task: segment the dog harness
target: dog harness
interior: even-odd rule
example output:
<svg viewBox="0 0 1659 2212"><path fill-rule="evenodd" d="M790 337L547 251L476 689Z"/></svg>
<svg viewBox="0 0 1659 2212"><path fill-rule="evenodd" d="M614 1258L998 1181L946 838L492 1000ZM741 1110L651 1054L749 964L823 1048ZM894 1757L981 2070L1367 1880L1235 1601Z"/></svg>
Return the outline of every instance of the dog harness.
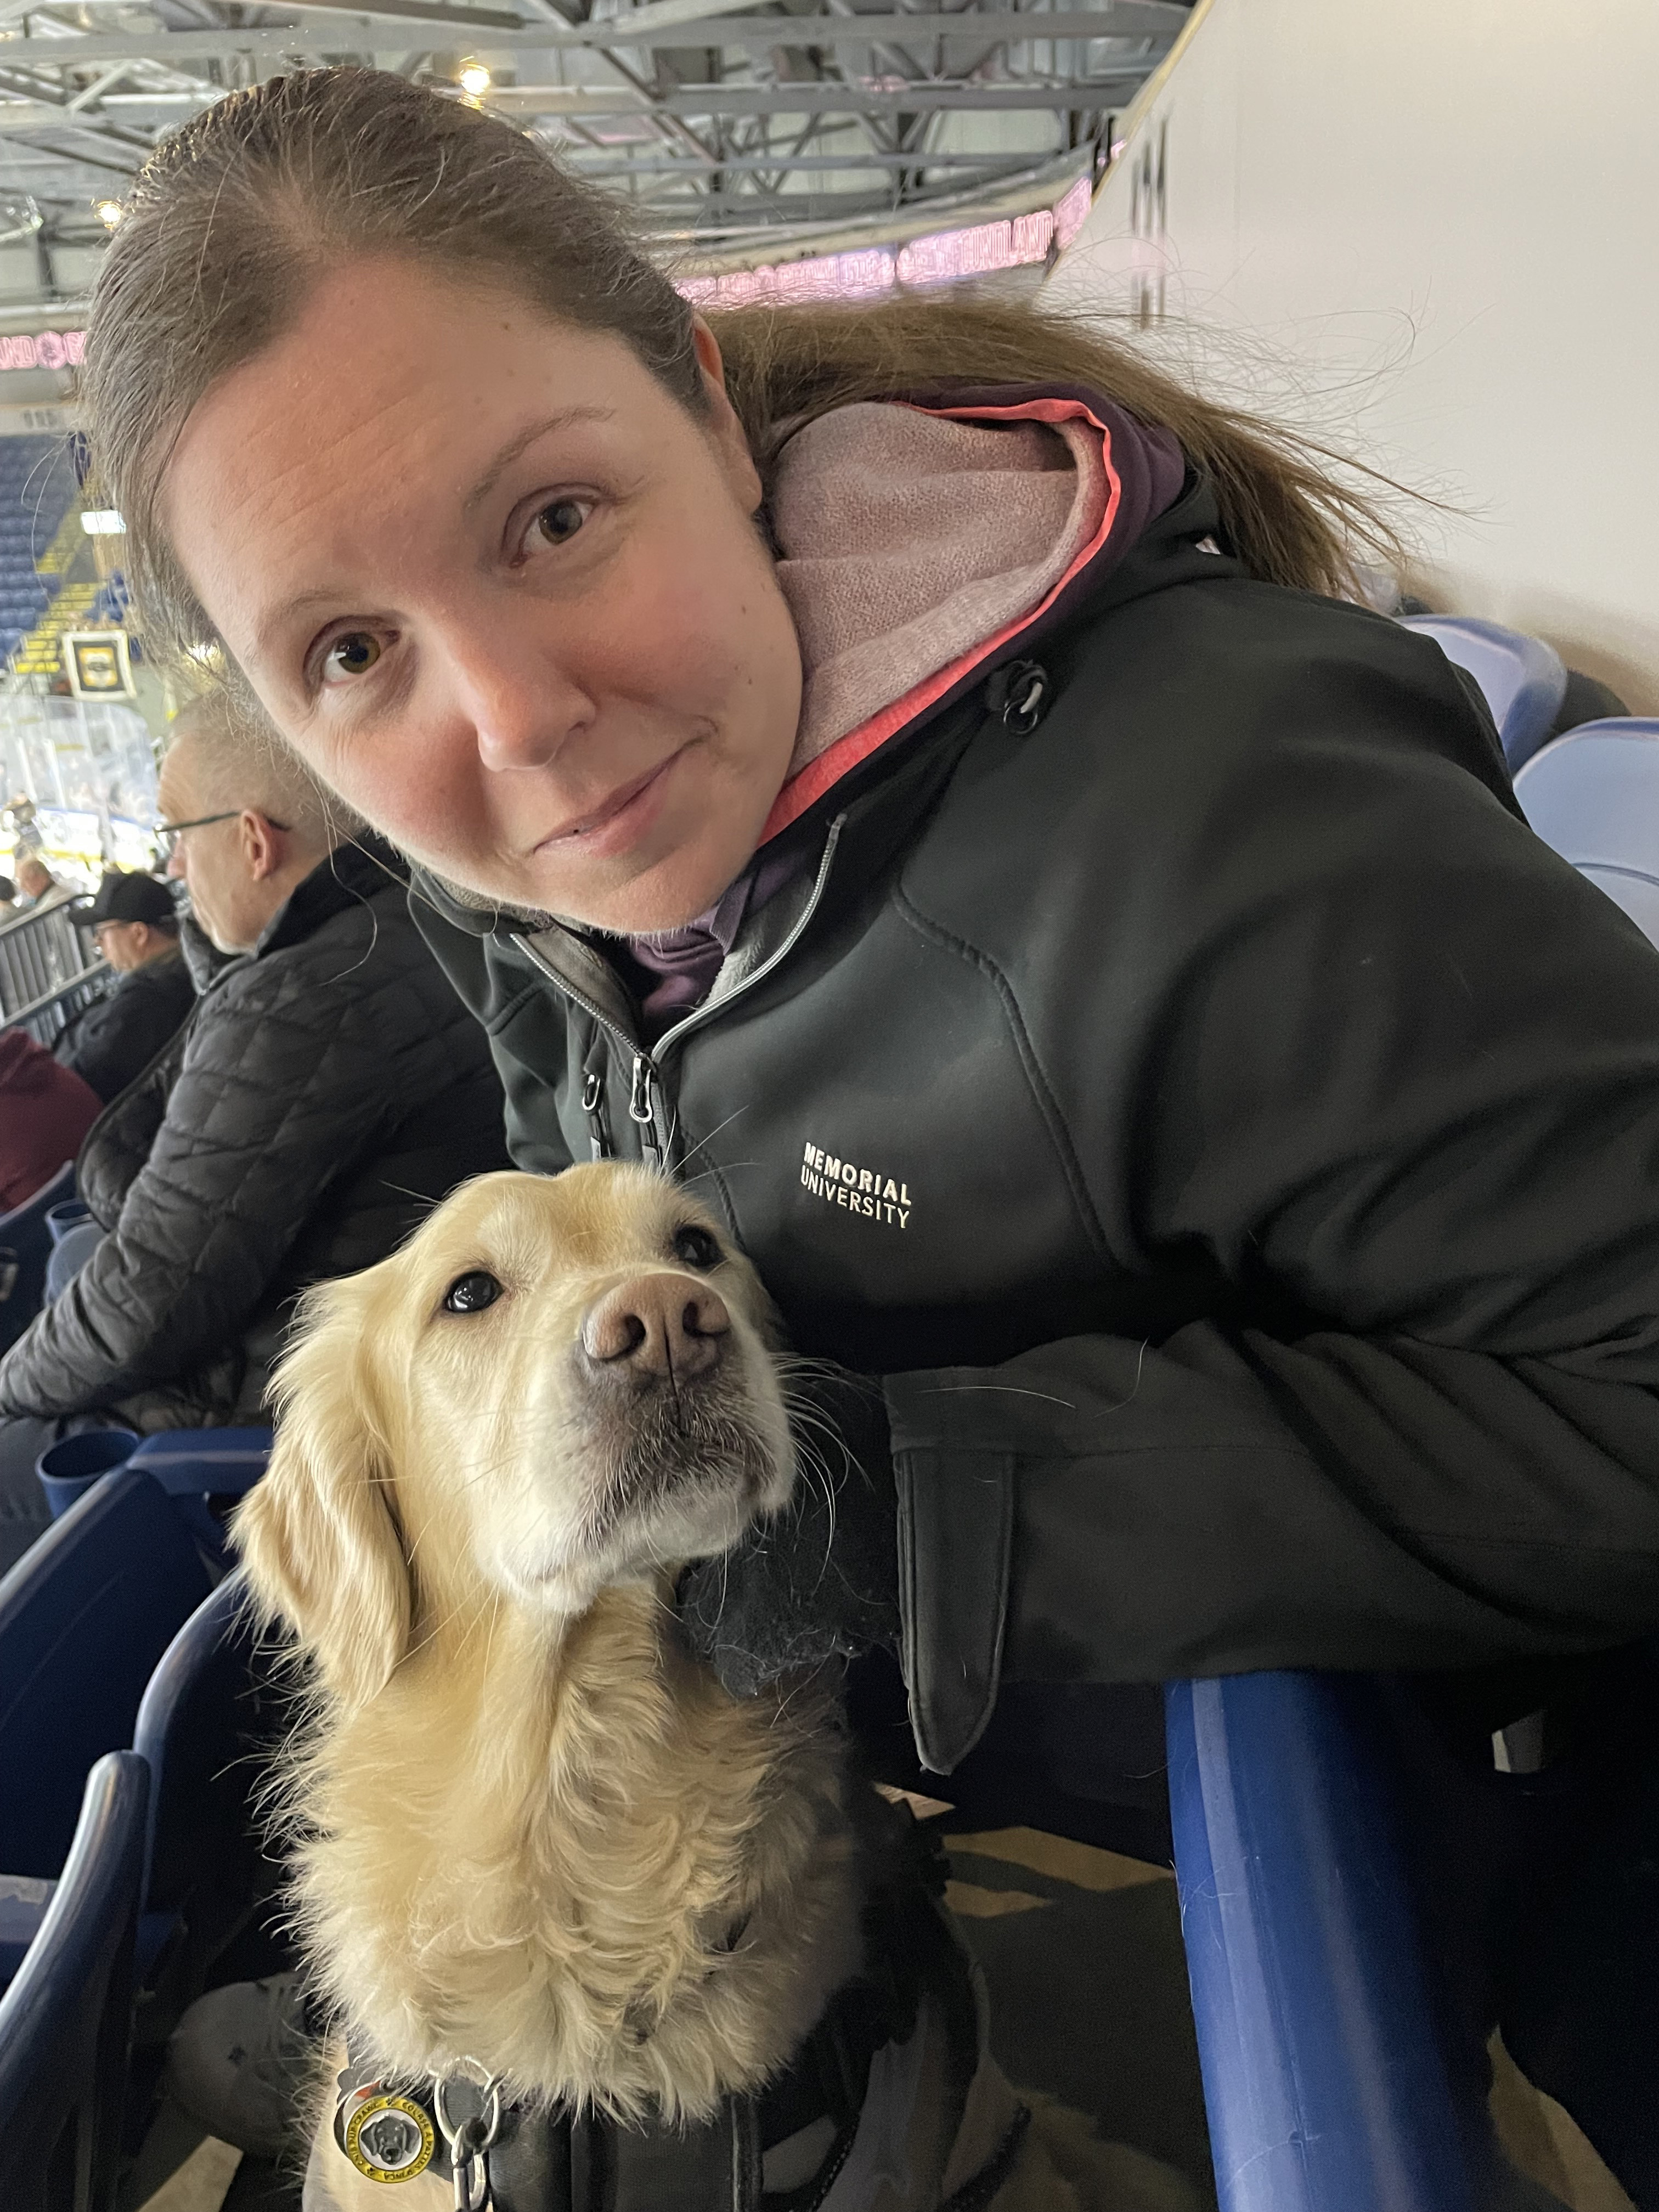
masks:
<svg viewBox="0 0 1659 2212"><path fill-rule="evenodd" d="M711 2120L696 2126L623 2125L598 2113L512 2104L476 2062L440 2081L399 2083L352 2057L338 2077L334 2140L357 2171L375 2182L396 2185L432 2172L452 2183L456 2212L864 2212L864 2202L908 2136L920 2090L919 2051L925 2029L940 2036L951 2099L958 2112L983 2056L982 2024L971 1963L942 1911L943 1865L935 1839L915 1828L915 1844L866 1902L867 1972L838 1992L785 2073L756 2094L728 2096ZM988 2160L940 2207L940 2212L983 2212L1012 2166L1030 2114L1016 2104ZM768 2154L785 2150L775 2167L783 2178L823 2142L805 2178L767 2188Z"/></svg>

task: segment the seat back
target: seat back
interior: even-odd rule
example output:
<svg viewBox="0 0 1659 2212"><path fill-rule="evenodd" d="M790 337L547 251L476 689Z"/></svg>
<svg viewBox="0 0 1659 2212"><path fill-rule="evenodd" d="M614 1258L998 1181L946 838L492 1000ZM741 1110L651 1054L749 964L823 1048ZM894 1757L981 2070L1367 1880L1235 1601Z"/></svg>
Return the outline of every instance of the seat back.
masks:
<svg viewBox="0 0 1659 2212"><path fill-rule="evenodd" d="M1659 720L1620 718L1584 725L1551 743L1532 757L1515 778L1516 796L1535 833L1622 907L1651 941L1659 945Z"/></svg>
<svg viewBox="0 0 1659 2212"><path fill-rule="evenodd" d="M148 1474L169 1496L216 1572L228 1569L232 1562L222 1525L210 1507L209 1499L243 1496L264 1474L274 1443L270 1427L241 1426L167 1431L147 1437L133 1452L128 1464Z"/></svg>
<svg viewBox="0 0 1659 2212"><path fill-rule="evenodd" d="M170 1500L149 1476L125 1468L106 1477L51 1527L0 1583L0 1872L14 1876L56 1877L69 1849L88 1768L102 1753L130 1744L145 1686L177 1630L208 1592L209 1579L195 1545Z"/></svg>
<svg viewBox="0 0 1659 2212"><path fill-rule="evenodd" d="M222 1583L179 1629L155 1668L139 1708L132 1744L148 1765L151 1781L144 1893L145 1913L175 1915L184 1932L169 1966L170 1995L178 2007L186 2004L205 1987L214 1960L272 1897L282 1878L282 1867L262 1849L262 1820L257 1800L269 1772L270 1758L290 1725L291 1708L278 1656L257 1633L240 1573Z"/></svg>
<svg viewBox="0 0 1659 2212"><path fill-rule="evenodd" d="M110 2212L115 2199L122 2099L131 2018L131 1972L143 1847L149 1770L137 1754L129 1751L104 1755L87 1777L81 1812L59 1883L34 1942L0 2003L0 2201L9 2212Z"/></svg>
<svg viewBox="0 0 1659 2212"><path fill-rule="evenodd" d="M1364 1678L1267 1673L1170 1685L1166 1693L1170 1790L1184 1936L1221 2212L1469 2212L1490 2201L1470 2172L1497 2156L1484 2111L1460 2113L1449 2087L1426 1983L1389 1777L1389 1757L1366 1714Z"/></svg>
<svg viewBox="0 0 1659 2212"><path fill-rule="evenodd" d="M0 1217L0 1352L10 1346L40 1309L46 1265L52 1243L47 1219L52 1209L74 1197L76 1171L73 1161L65 1164L33 1196Z"/></svg>
<svg viewBox="0 0 1659 2212"><path fill-rule="evenodd" d="M1401 626L1435 640L1449 659L1474 677L1486 700L1512 774L1549 739L1566 693L1568 673L1558 653L1546 643L1493 623L1467 617L1419 616L1404 617Z"/></svg>

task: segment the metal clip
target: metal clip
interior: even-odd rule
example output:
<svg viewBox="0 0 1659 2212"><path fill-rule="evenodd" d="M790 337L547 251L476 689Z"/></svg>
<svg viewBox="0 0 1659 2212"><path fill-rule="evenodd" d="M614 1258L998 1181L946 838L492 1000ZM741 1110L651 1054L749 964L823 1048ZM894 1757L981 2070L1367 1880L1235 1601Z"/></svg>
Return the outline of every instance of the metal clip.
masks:
<svg viewBox="0 0 1659 2212"><path fill-rule="evenodd" d="M655 1115L653 1094L655 1070L650 1060L643 1054L636 1053L634 1058L629 1111L630 1117L639 1127L642 1158L647 1168L661 1170L664 1160L656 1141Z"/></svg>
<svg viewBox="0 0 1659 2212"><path fill-rule="evenodd" d="M653 1071L651 1061L642 1054L636 1054L634 1058L629 1112L631 1118L638 1124L649 1125L654 1120L652 1100Z"/></svg>
<svg viewBox="0 0 1659 2212"><path fill-rule="evenodd" d="M453 2073L434 2080L434 2111L449 2151L454 2182L454 2212L490 2212L491 2200L487 2154L499 2136L501 2119L501 2081L474 2058L464 2057ZM452 2087L465 2080L478 2092L483 2111L458 2119L451 2110Z"/></svg>
<svg viewBox="0 0 1659 2212"><path fill-rule="evenodd" d="M1017 736L1027 736L1038 726L1050 702L1053 688L1047 671L1036 662L1019 660L995 672L987 684L985 696L988 710L1000 716L1006 728Z"/></svg>
<svg viewBox="0 0 1659 2212"><path fill-rule="evenodd" d="M608 1157L610 1149L604 1111L605 1082L598 1068L590 1068L586 1074L580 1106L588 1121L591 1159L598 1162Z"/></svg>

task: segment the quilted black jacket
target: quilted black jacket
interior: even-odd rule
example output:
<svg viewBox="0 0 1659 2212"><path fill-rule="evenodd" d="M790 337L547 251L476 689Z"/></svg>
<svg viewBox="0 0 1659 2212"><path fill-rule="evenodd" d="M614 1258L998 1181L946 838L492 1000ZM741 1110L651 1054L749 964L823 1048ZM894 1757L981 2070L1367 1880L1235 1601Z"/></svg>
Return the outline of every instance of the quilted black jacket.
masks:
<svg viewBox="0 0 1659 2212"><path fill-rule="evenodd" d="M114 1407L141 1429L256 1419L289 1301L308 1280L355 1271L386 1255L434 1200L465 1176L505 1165L501 1093L483 1034L457 1000L409 918L404 885L379 854L343 848L297 887L252 955L221 965L174 1042L94 1124L78 1162L79 1191L108 1234L71 1285L0 1361L0 1414L50 1416Z"/></svg>

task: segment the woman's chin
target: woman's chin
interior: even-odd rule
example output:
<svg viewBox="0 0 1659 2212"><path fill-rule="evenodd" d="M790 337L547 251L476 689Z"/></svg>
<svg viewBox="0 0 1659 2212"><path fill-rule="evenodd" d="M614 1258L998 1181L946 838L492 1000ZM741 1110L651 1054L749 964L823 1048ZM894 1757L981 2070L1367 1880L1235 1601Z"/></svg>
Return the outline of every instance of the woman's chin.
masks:
<svg viewBox="0 0 1659 2212"><path fill-rule="evenodd" d="M747 851L702 852L680 850L668 854L623 880L577 881L570 873L550 872L539 879L538 895L526 901L540 910L617 936L633 937L672 933L707 914L745 866L751 854Z"/></svg>

